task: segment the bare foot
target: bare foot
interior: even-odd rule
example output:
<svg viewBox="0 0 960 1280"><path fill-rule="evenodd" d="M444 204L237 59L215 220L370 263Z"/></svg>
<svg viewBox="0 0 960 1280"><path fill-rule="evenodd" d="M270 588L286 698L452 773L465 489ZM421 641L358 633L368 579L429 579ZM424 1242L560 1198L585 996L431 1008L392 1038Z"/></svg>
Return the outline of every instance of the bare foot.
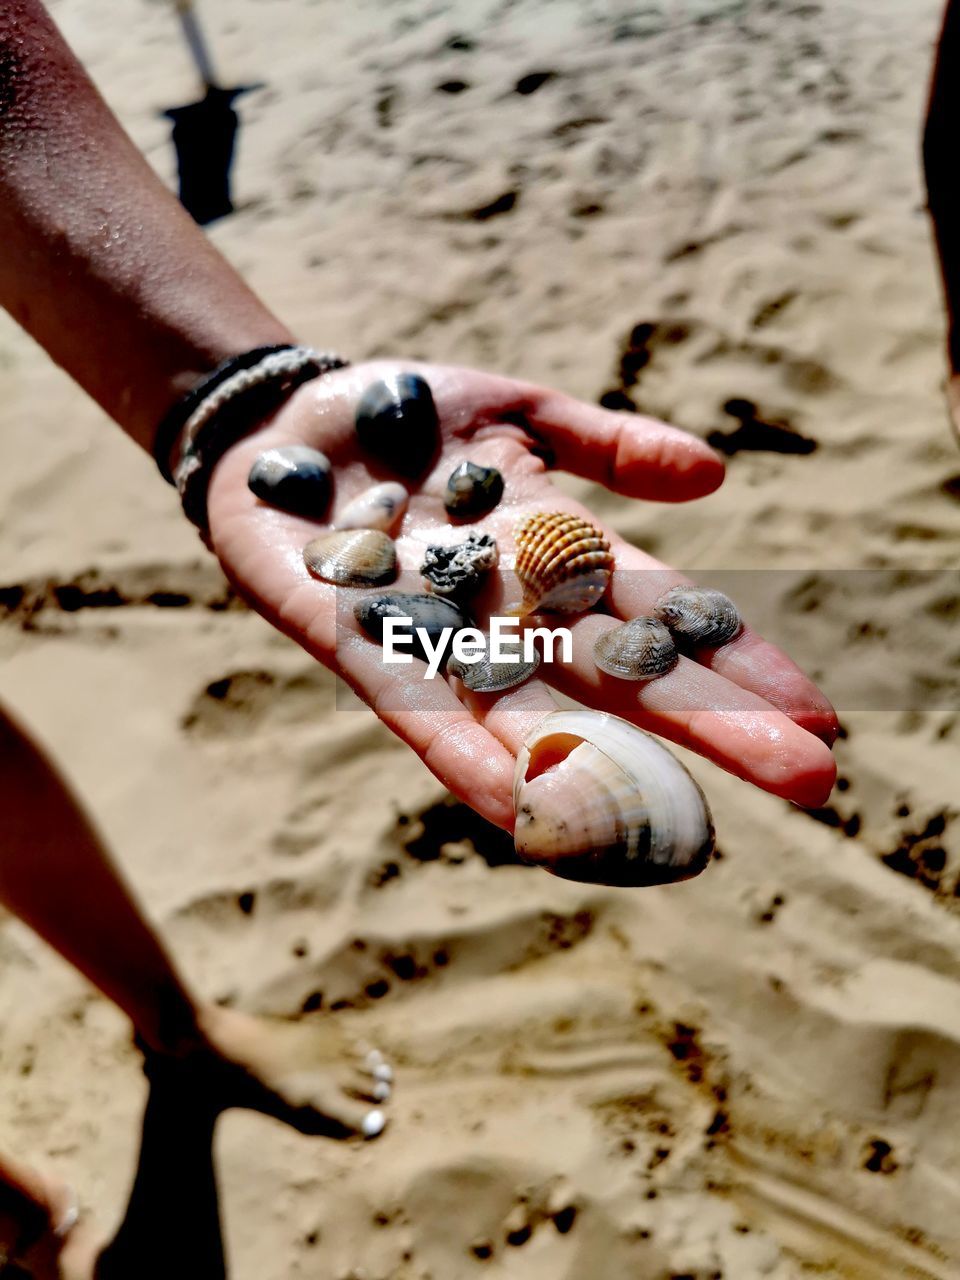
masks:
<svg viewBox="0 0 960 1280"><path fill-rule="evenodd" d="M211 1006L200 1009L199 1022L205 1045L176 1064L148 1054L147 1072L158 1069L190 1071L220 1109L241 1107L266 1113L305 1133L341 1139L354 1137L375 1138L384 1130L386 1119L383 1108L391 1093L392 1070L378 1050L358 1048L332 1024L307 1024L254 1017L234 1010Z"/></svg>
<svg viewBox="0 0 960 1280"><path fill-rule="evenodd" d="M3 1159L0 1163L0 1269L5 1269L6 1264L16 1264L17 1270L38 1280L94 1280L97 1256L104 1242L89 1217L80 1215L75 1194L67 1184L50 1174L41 1174L17 1161Z"/></svg>

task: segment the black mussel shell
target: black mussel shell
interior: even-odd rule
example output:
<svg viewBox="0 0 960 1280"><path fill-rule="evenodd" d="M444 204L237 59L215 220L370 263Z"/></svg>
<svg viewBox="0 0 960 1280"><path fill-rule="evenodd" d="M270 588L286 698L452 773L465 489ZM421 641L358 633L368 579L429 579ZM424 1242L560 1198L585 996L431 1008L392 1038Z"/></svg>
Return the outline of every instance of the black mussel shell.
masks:
<svg viewBox="0 0 960 1280"><path fill-rule="evenodd" d="M410 476L418 476L424 471L436 452L439 440L439 420L431 389L424 379L414 374L402 373L370 383L362 395L356 409L355 426L362 447L397 472Z"/></svg>

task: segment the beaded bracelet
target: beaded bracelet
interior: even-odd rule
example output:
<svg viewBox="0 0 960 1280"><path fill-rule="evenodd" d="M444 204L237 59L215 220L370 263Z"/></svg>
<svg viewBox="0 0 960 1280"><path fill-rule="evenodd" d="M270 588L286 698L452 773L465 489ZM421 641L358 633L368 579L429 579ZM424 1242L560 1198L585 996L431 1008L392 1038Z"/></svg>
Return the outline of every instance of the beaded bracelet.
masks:
<svg viewBox="0 0 960 1280"><path fill-rule="evenodd" d="M318 376L346 366L349 362L332 353L322 353L307 347L285 346L259 349L227 360L190 392L163 420L154 451L159 467L177 486L185 514L204 534L207 530L207 490L213 467L234 443L250 432L281 405L295 388ZM178 461L171 471L168 460L178 434L169 430L168 423L179 420L180 453ZM160 434L167 438L166 467L162 460ZM189 409L184 417L184 404Z"/></svg>

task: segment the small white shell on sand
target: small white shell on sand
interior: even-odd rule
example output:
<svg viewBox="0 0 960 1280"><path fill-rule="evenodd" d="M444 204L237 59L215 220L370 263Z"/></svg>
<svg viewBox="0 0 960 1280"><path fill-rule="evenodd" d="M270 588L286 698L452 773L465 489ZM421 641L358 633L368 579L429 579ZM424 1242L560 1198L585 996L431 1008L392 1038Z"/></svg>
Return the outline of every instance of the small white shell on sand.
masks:
<svg viewBox="0 0 960 1280"><path fill-rule="evenodd" d="M67 1203L60 1216L52 1228L54 1236L59 1239L65 1239L77 1224L80 1218L80 1209L78 1197L73 1187L64 1187Z"/></svg>
<svg viewBox="0 0 960 1280"><path fill-rule="evenodd" d="M334 524L335 529L351 529L368 528L390 533L399 523L407 509L409 494L403 485L395 481L386 481L375 485L363 491L348 504Z"/></svg>
<svg viewBox="0 0 960 1280"><path fill-rule="evenodd" d="M514 796L516 814L515 845L520 857L566 878L594 883L637 886L670 883L698 874L706 865L713 848L713 828L709 807L698 785L679 761L658 741L624 720L600 711L574 710L549 713L521 748L515 769Z"/></svg>

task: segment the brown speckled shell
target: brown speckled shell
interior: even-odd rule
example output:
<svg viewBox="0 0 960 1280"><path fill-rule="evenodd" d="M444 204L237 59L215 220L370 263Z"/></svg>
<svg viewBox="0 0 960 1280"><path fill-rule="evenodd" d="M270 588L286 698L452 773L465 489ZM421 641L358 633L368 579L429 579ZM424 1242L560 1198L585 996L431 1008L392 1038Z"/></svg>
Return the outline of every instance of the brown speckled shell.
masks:
<svg viewBox="0 0 960 1280"><path fill-rule="evenodd" d="M303 559L310 573L323 581L342 586L384 585L393 582L397 575L398 567L395 546L392 539L381 531L370 529L333 530L312 540L303 548Z"/></svg>
<svg viewBox="0 0 960 1280"><path fill-rule="evenodd" d="M609 542L598 529L586 520L566 512L538 512L527 517L515 530L516 552L515 570L525 593L518 611L522 616L541 608L563 612L580 612L590 608L601 599L609 583L614 564Z"/></svg>

